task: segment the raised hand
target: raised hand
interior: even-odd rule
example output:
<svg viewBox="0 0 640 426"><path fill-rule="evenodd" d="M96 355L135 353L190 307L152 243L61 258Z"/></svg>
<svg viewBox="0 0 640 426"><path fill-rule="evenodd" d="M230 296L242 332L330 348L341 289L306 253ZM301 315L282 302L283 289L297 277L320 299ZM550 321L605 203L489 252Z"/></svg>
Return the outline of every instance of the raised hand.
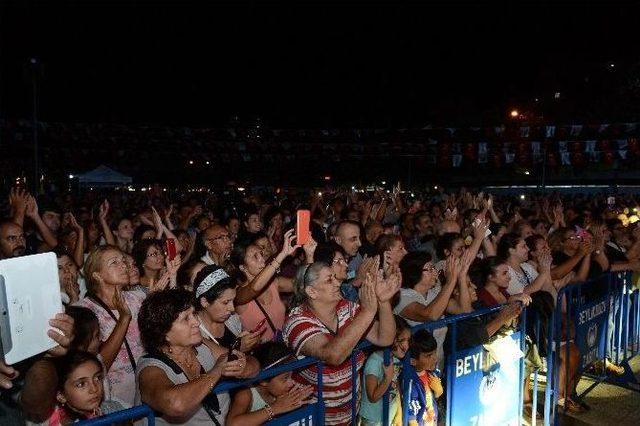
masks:
<svg viewBox="0 0 640 426"><path fill-rule="evenodd" d="M82 226L80 226L72 212L67 213L67 214L69 225L71 228L77 231L79 231L83 230Z"/></svg>
<svg viewBox="0 0 640 426"><path fill-rule="evenodd" d="M368 272L360 288L359 293L359 299L361 308L365 311L374 313L377 311L378 303L378 299L376 293L376 280L374 272Z"/></svg>
<svg viewBox="0 0 640 426"><path fill-rule="evenodd" d="M11 188L9 196L9 203L14 213L24 214L26 209L29 195L27 191L21 188L17 188L13 187L15 188Z"/></svg>
<svg viewBox="0 0 640 426"><path fill-rule="evenodd" d="M36 199L31 195L29 195L27 199L26 208L25 212L26 216L32 219L34 219L38 217L38 207Z"/></svg>
<svg viewBox="0 0 640 426"><path fill-rule="evenodd" d="M285 257L289 256L294 254L297 249L302 246L293 243L296 238L294 229L289 229L284 235L284 243L281 252L281 254Z"/></svg>
<svg viewBox="0 0 640 426"><path fill-rule="evenodd" d="M445 268L445 274L447 282L455 282L461 270L461 264L460 259L456 259L454 256L450 256L446 259Z"/></svg>
<svg viewBox="0 0 640 426"><path fill-rule="evenodd" d="M157 232L161 233L163 229L163 223L161 217L155 208L152 205L151 210L152 208L152 213L153 225Z"/></svg>
<svg viewBox="0 0 640 426"><path fill-rule="evenodd" d="M476 255L472 250L466 249L468 250L465 250L460 258L460 271L459 275L467 274L471 264L472 264L476 257Z"/></svg>
<svg viewBox="0 0 640 426"><path fill-rule="evenodd" d="M540 268L540 272L546 272L550 271L550 269L552 262L552 257L550 249L546 248L541 250L541 252L538 257L538 263Z"/></svg>
<svg viewBox="0 0 640 426"><path fill-rule="evenodd" d="M474 240L481 240L485 238L486 232L489 227L489 220L483 217L479 217L472 223L474 238Z"/></svg>
<svg viewBox="0 0 640 426"><path fill-rule="evenodd" d="M399 270L395 269L390 276L388 276L385 280L382 275L382 271L378 271L376 282L376 287L375 289L377 298L379 303L384 303L390 301L395 294L399 291L402 281L402 277Z"/></svg>
<svg viewBox="0 0 640 426"><path fill-rule="evenodd" d="M315 250L316 250L318 244L317 243L310 235L309 238L307 242L303 245L303 249L305 253L307 261L307 263L309 263L313 262Z"/></svg>
<svg viewBox="0 0 640 426"><path fill-rule="evenodd" d="M378 269L379 265L379 256L369 257L365 256L363 261L358 268L356 274L356 282L363 283L367 276L370 271L374 271Z"/></svg>
<svg viewBox="0 0 640 426"><path fill-rule="evenodd" d="M119 314L119 319L126 318L131 318L131 312L127 304L121 289L118 287L116 287L114 293L112 301L113 304Z"/></svg>
<svg viewBox="0 0 640 426"><path fill-rule="evenodd" d="M107 217L110 207L109 203L107 199L106 198L100 206L99 211L99 220L102 222L106 222Z"/></svg>
<svg viewBox="0 0 640 426"><path fill-rule="evenodd" d="M52 330L48 330L47 335L59 345L46 352L49 356L61 356L67 353L74 338L74 319L69 315L62 313L58 313L53 319L49 320L49 325L59 330L60 331Z"/></svg>

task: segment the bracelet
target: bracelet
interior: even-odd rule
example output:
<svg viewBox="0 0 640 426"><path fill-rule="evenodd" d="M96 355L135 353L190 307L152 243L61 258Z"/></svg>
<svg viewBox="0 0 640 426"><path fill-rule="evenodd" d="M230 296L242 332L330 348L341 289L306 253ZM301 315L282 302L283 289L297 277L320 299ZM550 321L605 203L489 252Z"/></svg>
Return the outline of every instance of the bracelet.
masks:
<svg viewBox="0 0 640 426"><path fill-rule="evenodd" d="M274 412L270 405L269 404L265 402L265 406L264 408L267 412L268 413L268 417L267 421L269 421L273 419L274 417Z"/></svg>

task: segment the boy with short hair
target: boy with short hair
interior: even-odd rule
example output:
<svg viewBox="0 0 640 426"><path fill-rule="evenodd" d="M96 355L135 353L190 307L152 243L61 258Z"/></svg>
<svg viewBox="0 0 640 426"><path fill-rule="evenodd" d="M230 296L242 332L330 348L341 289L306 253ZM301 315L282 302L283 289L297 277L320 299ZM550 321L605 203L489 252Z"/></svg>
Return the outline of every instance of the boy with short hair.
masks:
<svg viewBox="0 0 640 426"><path fill-rule="evenodd" d="M411 367L403 371L403 390L408 395L403 399L408 402L408 426L436 426L438 422L438 411L436 399L442 395L443 389L439 374L436 369L437 361L437 342L431 333L426 330L419 330L412 336L409 347L411 359Z"/></svg>

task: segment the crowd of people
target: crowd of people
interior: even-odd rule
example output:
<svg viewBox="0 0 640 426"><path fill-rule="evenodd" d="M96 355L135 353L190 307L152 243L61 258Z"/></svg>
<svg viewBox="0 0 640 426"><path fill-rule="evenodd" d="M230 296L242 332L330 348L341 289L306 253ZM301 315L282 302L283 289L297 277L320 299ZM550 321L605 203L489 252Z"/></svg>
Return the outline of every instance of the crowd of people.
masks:
<svg viewBox="0 0 640 426"><path fill-rule="evenodd" d="M544 317L556 308L558 291L564 286L598 276L607 271L640 271L640 226L627 218L638 205L633 197L618 197L613 204L603 195L500 197L468 191L401 192L399 185L388 191L359 192L339 189L330 192L262 193L247 191L236 196L212 193L186 193L172 200L160 193L92 191L77 195L63 193L35 196L20 188L11 189L0 225L0 260L51 251L57 255L61 297L66 309L50 322L63 333L49 332L60 346L14 366L0 363L0 423L64 425L145 403L156 412L158 424L258 424L317 400L318 375L322 375L326 425L351 424L354 404L361 425L382 425L382 396L390 389L390 424L400 424L402 380L413 381L409 425L435 425L442 419L444 383L440 378L451 344L447 327L411 334L411 326L501 305L495 314L461 321L454 344L459 349L481 345L499 337L517 323L525 305ZM265 379L232 394L211 392L225 379L255 377L258 372L309 355L325 362L321 373L315 365ZM578 376L578 350L569 338L561 358L561 403L574 413L590 409L574 397ZM311 210L310 240L299 245L295 232L296 210ZM383 352L355 349L364 338L378 348L391 348L391 363L385 364ZM533 411L528 385L525 392L525 410ZM410 371L400 371L406 353L410 353ZM352 358L358 373L352 375Z"/></svg>

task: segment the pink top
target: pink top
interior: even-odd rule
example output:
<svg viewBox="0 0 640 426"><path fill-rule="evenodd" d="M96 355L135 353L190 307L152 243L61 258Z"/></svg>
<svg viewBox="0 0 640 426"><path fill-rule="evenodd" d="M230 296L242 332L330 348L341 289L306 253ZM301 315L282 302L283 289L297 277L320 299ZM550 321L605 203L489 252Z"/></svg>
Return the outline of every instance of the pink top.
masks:
<svg viewBox="0 0 640 426"><path fill-rule="evenodd" d="M261 302L262 306L268 314L275 327L279 330L282 330L285 318L285 314L286 308L280 297L278 289L277 283L271 282L265 292L271 292L272 301L267 305ZM265 316L257 304L255 300L245 304L236 307L242 323L243 330L253 331L260 322L265 319ZM267 320L264 327L266 331L262 334L261 343L271 341L274 337L274 333Z"/></svg>
<svg viewBox="0 0 640 426"><path fill-rule="evenodd" d="M126 408L133 406L135 398L136 385L135 380L135 372L129 358L124 341L106 377L111 387L112 399L118 401ZM138 324L138 313L145 297L143 293L135 291L124 291L123 295L132 315L127 331L126 336L135 360L144 354ZM88 308L94 312L98 318L100 329L100 337L102 342L106 341L113 331L116 323L104 309L90 298L85 298L75 304ZM115 317L119 317L118 311L113 310Z"/></svg>

